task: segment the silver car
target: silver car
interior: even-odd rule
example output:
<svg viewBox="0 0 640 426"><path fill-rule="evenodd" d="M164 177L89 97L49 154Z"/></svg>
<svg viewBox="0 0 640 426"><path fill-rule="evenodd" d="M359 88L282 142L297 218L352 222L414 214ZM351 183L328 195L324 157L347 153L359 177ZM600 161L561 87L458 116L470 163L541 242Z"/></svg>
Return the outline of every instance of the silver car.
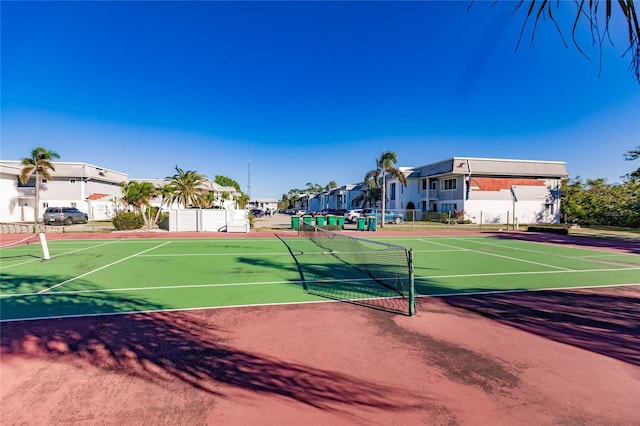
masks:
<svg viewBox="0 0 640 426"><path fill-rule="evenodd" d="M48 207L43 215L43 220L46 225L54 223L58 223L66 225L70 225L74 223L88 223L88 215L74 207Z"/></svg>

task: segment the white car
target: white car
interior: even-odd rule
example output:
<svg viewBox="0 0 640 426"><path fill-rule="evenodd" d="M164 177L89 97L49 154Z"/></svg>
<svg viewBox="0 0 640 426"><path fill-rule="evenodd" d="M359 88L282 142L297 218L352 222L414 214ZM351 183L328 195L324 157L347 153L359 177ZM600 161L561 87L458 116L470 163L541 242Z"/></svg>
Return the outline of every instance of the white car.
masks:
<svg viewBox="0 0 640 426"><path fill-rule="evenodd" d="M355 222L362 212L362 209L351 209L353 210L348 210L344 215L345 219L349 221L350 222Z"/></svg>

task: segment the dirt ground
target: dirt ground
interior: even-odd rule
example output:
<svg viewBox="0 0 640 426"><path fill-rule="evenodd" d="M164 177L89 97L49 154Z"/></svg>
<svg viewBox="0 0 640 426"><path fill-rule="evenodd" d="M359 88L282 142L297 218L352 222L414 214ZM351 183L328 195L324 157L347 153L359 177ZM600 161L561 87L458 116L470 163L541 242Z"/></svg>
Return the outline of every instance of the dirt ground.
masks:
<svg viewBox="0 0 640 426"><path fill-rule="evenodd" d="M530 294L420 299L419 313L414 317L400 316L343 303L330 303L111 316L90 318L2 323L0 370L1 425L177 425L517 425L640 425L640 287L630 286L603 290L539 292Z"/></svg>

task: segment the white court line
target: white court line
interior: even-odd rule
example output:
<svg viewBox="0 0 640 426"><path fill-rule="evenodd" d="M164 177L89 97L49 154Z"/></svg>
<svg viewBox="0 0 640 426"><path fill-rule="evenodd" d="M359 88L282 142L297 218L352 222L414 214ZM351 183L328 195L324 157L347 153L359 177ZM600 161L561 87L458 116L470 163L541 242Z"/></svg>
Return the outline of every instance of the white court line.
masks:
<svg viewBox="0 0 640 426"><path fill-rule="evenodd" d="M60 291L53 293L42 293L44 292L7 294L0 295L0 299L7 299L13 297L61 295L92 293L124 292L135 291L156 290L175 289L198 288L221 287L246 286L263 285L297 284L310 283L329 283L352 282L376 281L376 279L370 278L355 278L353 279L340 279L332 280L328 279L316 280L299 280L277 281L255 282L223 283L202 284L174 285L143 287L117 288L82 290L76 290ZM377 278L388 280L395 279L391 277L387 278Z"/></svg>
<svg viewBox="0 0 640 426"><path fill-rule="evenodd" d="M182 257L186 256L190 257L197 256L266 256L283 255L290 256L289 252L260 253L251 252L247 252L243 253L186 253L170 254L172 253L164 254L147 254L139 256L141 257Z"/></svg>
<svg viewBox="0 0 640 426"><path fill-rule="evenodd" d="M445 275L435 276L416 276L415 279L430 279L453 278L483 277L519 275L557 274L574 273L578 274L581 273L614 272L633 270L640 270L640 267L630 267L626 268L599 269L583 270L571 270L549 271L532 271L514 272L492 273L464 274Z"/></svg>
<svg viewBox="0 0 640 426"><path fill-rule="evenodd" d="M463 241L466 241L483 245L492 246L511 250L515 250L550 256L565 258L576 260L581 260L587 262L595 263L608 264L618 266L620 265L620 262L611 262L589 259L592 257L604 257L616 255L620 255L635 256L630 253L620 253L601 255L570 256L554 253L550 253L541 251L509 246L500 244L478 241L467 239ZM579 249L586 250L590 250L581 248ZM571 249L575 249L575 247L571 247Z"/></svg>
<svg viewBox="0 0 640 426"><path fill-rule="evenodd" d="M184 312L200 310L229 309L279 306L298 305L329 303L343 303L343 300L319 300L317 301L283 302L279 303L265 303L217 306L208 306L184 308L146 310L106 313L85 314L33 317L1 320L0 323L5 323L21 321L50 320L55 319L89 318L103 316L112 316L138 314L173 312ZM634 283L630 284L616 284L597 286L553 288L546 288L527 290L485 291L487 292L457 293L433 295L416 295L417 298L427 298L484 295L552 291L561 291L600 288L633 286L640 285L640 283Z"/></svg>
<svg viewBox="0 0 640 426"><path fill-rule="evenodd" d="M521 293L533 292L556 291L586 290L590 289L607 288L615 287L636 286L640 285L640 283L628 283L626 284L609 284L593 286L558 287L554 288L523 289L505 290L493 290L470 292L447 293L431 295L416 295L416 297L426 298L441 297L471 296L504 294Z"/></svg>
<svg viewBox="0 0 640 426"><path fill-rule="evenodd" d="M273 281L254 282L222 283L191 284L185 285L165 285L145 287L133 287L102 289L78 290L59 291L54 293L45 293L41 291L36 293L27 293L5 294L0 295L0 299L5 299L13 297L61 295L97 293L122 292L175 289L219 287L247 286L264 285L297 284L310 283L331 283L377 281L372 278L354 278L352 279L339 279L301 280ZM415 280L426 279L458 278L521 275L556 274L576 273L611 272L631 270L640 270L640 267L636 268L602 269L586 270L564 271L540 271L493 273L473 274L459 274L435 276L416 276ZM636 285L634 284L616 284L619 285ZM394 279L392 277L377 279ZM599 286L586 286L586 288L593 287Z"/></svg>
<svg viewBox="0 0 640 426"><path fill-rule="evenodd" d="M52 259L59 257L86 250L89 250L98 247L110 244L121 241L122 240L110 240L104 243L92 246L82 248L62 253L57 255L51 256L51 260ZM0 270L2 270L21 265L36 262L43 261L39 258L23 262L17 264L13 264L5 266L0 266Z"/></svg>
<svg viewBox="0 0 640 426"><path fill-rule="evenodd" d="M106 268L122 262L132 258L149 251L157 249L170 243L168 240L167 242L140 252L119 260L103 266L65 281L57 284L48 288L42 290L37 293L39 294L44 293L55 288L91 274Z"/></svg>
<svg viewBox="0 0 640 426"><path fill-rule="evenodd" d="M484 252L479 250L475 250L453 246L441 243L437 243L429 240L419 239L420 241L424 241L432 244L441 245L446 247L455 248L460 250L472 252L485 255L503 258L511 260L543 266L551 268L554 268L567 271L573 271L572 269L541 263L513 257Z"/></svg>

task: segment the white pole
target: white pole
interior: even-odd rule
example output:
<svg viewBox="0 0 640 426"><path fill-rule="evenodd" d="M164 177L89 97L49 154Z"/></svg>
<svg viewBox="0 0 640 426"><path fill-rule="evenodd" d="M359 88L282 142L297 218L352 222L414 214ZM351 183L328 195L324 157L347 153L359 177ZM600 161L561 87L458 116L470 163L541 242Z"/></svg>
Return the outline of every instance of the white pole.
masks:
<svg viewBox="0 0 640 426"><path fill-rule="evenodd" d="M41 233L39 234L41 245L42 245L43 255L43 260L49 260L50 256L46 239L45 233Z"/></svg>

